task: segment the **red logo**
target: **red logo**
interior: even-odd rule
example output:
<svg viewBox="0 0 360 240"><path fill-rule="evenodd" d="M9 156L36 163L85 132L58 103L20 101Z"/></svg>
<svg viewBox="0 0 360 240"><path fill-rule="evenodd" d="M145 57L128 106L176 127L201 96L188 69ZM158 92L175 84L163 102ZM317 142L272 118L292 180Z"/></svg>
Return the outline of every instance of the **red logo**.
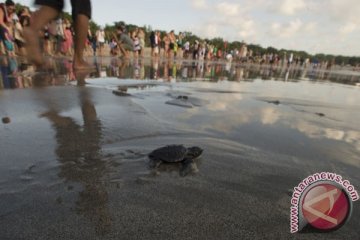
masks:
<svg viewBox="0 0 360 240"><path fill-rule="evenodd" d="M331 184L324 183L315 186L310 189L303 198L302 207L303 214L308 223L315 228L322 230L333 230L343 225L347 219L349 215L351 209L349 199L346 193L341 189Z"/></svg>

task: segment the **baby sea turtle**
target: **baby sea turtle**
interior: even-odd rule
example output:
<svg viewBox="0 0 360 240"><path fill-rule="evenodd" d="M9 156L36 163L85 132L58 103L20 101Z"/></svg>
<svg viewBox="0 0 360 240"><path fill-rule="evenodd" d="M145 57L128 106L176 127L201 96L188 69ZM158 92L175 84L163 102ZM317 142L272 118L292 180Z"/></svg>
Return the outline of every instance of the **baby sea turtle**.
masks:
<svg viewBox="0 0 360 240"><path fill-rule="evenodd" d="M167 146L156 149L149 154L148 156L150 160L150 168L157 168L162 162L169 163L177 163L181 162L183 166L179 173L183 176L189 172L188 170L192 168L196 168L196 166L191 166L195 164L193 159L199 158L203 151L200 147L195 146L187 148L182 145L167 145Z"/></svg>
<svg viewBox="0 0 360 240"><path fill-rule="evenodd" d="M7 124L8 124L12 121L11 120L9 117L6 117L2 118L2 123Z"/></svg>
<svg viewBox="0 0 360 240"><path fill-rule="evenodd" d="M281 102L278 100L272 100L270 101L266 101L266 102L271 104L280 105Z"/></svg>
<svg viewBox="0 0 360 240"><path fill-rule="evenodd" d="M210 103L210 101L186 95L178 95L171 93L170 93L167 95L174 99L165 102L166 104L173 105L181 107L190 108L197 107L201 107L206 105Z"/></svg>

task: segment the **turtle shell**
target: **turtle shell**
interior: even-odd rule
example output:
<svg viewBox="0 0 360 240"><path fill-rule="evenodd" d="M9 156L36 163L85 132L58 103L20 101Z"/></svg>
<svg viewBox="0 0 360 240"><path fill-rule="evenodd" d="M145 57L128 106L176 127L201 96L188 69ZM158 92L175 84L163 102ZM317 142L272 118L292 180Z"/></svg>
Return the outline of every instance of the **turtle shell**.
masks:
<svg viewBox="0 0 360 240"><path fill-rule="evenodd" d="M156 149L153 151L148 155L151 160L160 160L164 162L180 162L184 160L188 151L187 148L182 145L170 145Z"/></svg>

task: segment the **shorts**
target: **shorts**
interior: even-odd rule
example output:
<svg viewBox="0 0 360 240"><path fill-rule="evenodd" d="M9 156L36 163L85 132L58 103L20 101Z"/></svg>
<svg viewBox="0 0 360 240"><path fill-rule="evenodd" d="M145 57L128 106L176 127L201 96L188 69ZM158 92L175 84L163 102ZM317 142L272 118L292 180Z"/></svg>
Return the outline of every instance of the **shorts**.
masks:
<svg viewBox="0 0 360 240"><path fill-rule="evenodd" d="M13 51L14 49L13 44L8 40L4 40L4 44L8 52L9 51Z"/></svg>
<svg viewBox="0 0 360 240"><path fill-rule="evenodd" d="M169 47L172 51L173 50L175 45L173 44L175 43L170 43Z"/></svg>
<svg viewBox="0 0 360 240"><path fill-rule="evenodd" d="M16 39L15 38L15 42L19 49L20 48L24 48L25 47L25 43L20 40Z"/></svg>
<svg viewBox="0 0 360 240"><path fill-rule="evenodd" d="M137 51L140 52L141 50L141 46L139 45L135 45L134 47L134 51L137 52Z"/></svg>
<svg viewBox="0 0 360 240"><path fill-rule="evenodd" d="M121 44L121 45L125 50L129 51L133 51L134 49L132 45L126 44Z"/></svg>
<svg viewBox="0 0 360 240"><path fill-rule="evenodd" d="M71 0L72 10L72 17L74 21L76 17L79 14L87 16L90 20L91 16L91 1L89 0ZM64 0L35 0L35 4L47 6L55 9L59 12L63 10L64 6Z"/></svg>
<svg viewBox="0 0 360 240"><path fill-rule="evenodd" d="M143 50L145 47L145 43L144 39L141 38L140 41L140 45Z"/></svg>

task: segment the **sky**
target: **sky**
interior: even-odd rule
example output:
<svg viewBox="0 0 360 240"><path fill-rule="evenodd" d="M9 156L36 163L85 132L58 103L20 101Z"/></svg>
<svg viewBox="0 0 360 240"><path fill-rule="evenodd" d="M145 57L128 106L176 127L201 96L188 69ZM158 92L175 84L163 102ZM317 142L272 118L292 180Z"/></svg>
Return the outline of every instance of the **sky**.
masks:
<svg viewBox="0 0 360 240"><path fill-rule="evenodd" d="M92 0L93 14L93 20L101 25L111 24L116 21L122 21L140 26L149 25L154 29L162 30L189 31L203 38L221 37L229 41L243 41L267 47L271 46L280 49L304 50L312 54L320 53L351 56L360 56L360 0L354 0L138 0L134 1L112 0ZM24 5L33 6L33 0L13 0ZM65 10L70 12L70 0L64 0L67 4Z"/></svg>

